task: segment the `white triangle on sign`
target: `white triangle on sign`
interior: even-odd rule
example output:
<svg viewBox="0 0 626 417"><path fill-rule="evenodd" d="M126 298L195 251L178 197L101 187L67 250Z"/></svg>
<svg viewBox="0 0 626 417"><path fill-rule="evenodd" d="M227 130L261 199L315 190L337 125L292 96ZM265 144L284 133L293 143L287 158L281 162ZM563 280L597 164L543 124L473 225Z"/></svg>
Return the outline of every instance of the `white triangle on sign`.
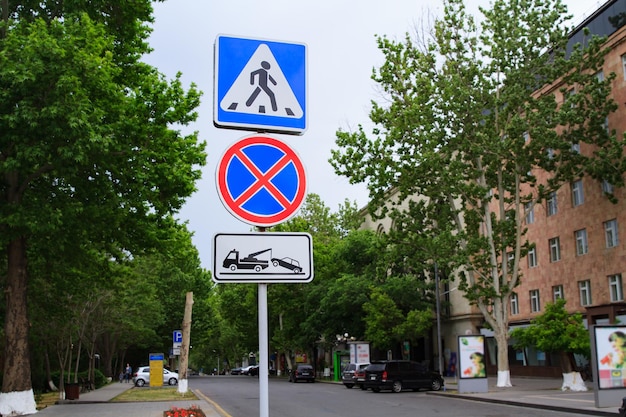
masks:
<svg viewBox="0 0 626 417"><path fill-rule="evenodd" d="M260 44L219 104L221 109L228 112L296 118L302 118L303 111L281 69L268 46L264 44Z"/></svg>

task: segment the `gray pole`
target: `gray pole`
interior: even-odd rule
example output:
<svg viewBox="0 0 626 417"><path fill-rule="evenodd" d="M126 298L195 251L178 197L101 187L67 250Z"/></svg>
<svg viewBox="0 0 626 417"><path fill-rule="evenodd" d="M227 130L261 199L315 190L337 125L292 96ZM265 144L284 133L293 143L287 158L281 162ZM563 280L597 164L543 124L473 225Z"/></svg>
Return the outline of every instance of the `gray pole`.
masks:
<svg viewBox="0 0 626 417"><path fill-rule="evenodd" d="M441 328L440 305L440 285L439 281L438 268L436 261L434 264L434 269L436 288L436 309L437 331L437 341L438 357L438 361L439 373L444 376L442 351L441 332Z"/></svg>

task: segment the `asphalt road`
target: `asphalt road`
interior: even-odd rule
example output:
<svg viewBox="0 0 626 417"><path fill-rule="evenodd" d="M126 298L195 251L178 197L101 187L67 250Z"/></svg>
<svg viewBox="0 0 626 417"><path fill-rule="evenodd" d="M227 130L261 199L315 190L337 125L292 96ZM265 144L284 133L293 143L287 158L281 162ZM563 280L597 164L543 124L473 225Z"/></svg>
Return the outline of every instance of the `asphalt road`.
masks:
<svg viewBox="0 0 626 417"><path fill-rule="evenodd" d="M343 385L327 383L289 383L286 379L272 378L269 382L269 399L270 417L378 417L382 416L407 417L443 417L557 417L576 416L577 414L493 404L439 396L429 395L424 391L417 392L407 391L396 394L389 392L375 393L358 389L346 389ZM218 405L229 415L223 417L250 417L259 416L259 386L257 377L242 376L216 376L194 379L193 388L198 389L207 397Z"/></svg>

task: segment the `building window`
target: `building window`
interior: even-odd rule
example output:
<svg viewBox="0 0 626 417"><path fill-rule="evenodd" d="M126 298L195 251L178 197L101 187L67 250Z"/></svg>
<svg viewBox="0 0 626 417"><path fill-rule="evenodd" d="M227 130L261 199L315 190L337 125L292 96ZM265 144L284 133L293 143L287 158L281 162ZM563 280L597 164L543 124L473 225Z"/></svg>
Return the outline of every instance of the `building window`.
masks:
<svg viewBox="0 0 626 417"><path fill-rule="evenodd" d="M609 288L610 292L611 302L624 301L623 294L622 279L621 274L609 275Z"/></svg>
<svg viewBox="0 0 626 417"><path fill-rule="evenodd" d="M553 301L555 301L555 302L559 299L563 299L564 297L563 287L562 285L552 286L553 294Z"/></svg>
<svg viewBox="0 0 626 417"><path fill-rule="evenodd" d="M531 268L532 268L537 266L537 261L536 248L534 247L530 248L527 255L528 263L528 267Z"/></svg>
<svg viewBox="0 0 626 417"><path fill-rule="evenodd" d="M512 250L511 252L507 252L507 261L509 266L512 267L515 259L515 254Z"/></svg>
<svg viewBox="0 0 626 417"><path fill-rule="evenodd" d="M550 257L550 262L555 262L560 260L560 246L559 237L557 237L549 239Z"/></svg>
<svg viewBox="0 0 626 417"><path fill-rule="evenodd" d="M519 314L519 303L518 296L516 293L512 293L510 297L510 301L511 315L515 315Z"/></svg>
<svg viewBox="0 0 626 417"><path fill-rule="evenodd" d="M614 186L610 182L606 180L602 180L601 186L602 188L603 193L612 195L614 192Z"/></svg>
<svg viewBox="0 0 626 417"><path fill-rule="evenodd" d="M555 215L557 212L557 203L556 192L551 192L546 202L546 208L548 217L549 216Z"/></svg>
<svg viewBox="0 0 626 417"><path fill-rule="evenodd" d="M575 153L580 154L580 143L572 143L571 147L571 151Z"/></svg>
<svg viewBox="0 0 626 417"><path fill-rule="evenodd" d="M605 78L602 70L601 70L597 72L596 72L595 76L599 82L603 82Z"/></svg>
<svg viewBox="0 0 626 417"><path fill-rule="evenodd" d="M523 133L523 138L525 143L527 143L529 141L530 137L529 133L530 132L526 131L524 132Z"/></svg>
<svg viewBox="0 0 626 417"><path fill-rule="evenodd" d="M626 54L624 55L622 55L622 63L624 79L626 80Z"/></svg>
<svg viewBox="0 0 626 417"><path fill-rule="evenodd" d="M581 306L588 306L592 304L591 289L590 282L589 280L585 280L583 281L579 281L578 284L580 296L580 300Z"/></svg>
<svg viewBox="0 0 626 417"><path fill-rule="evenodd" d="M575 236L576 246L576 254L579 256L583 255L588 253L588 246L586 229L582 229L574 232Z"/></svg>
<svg viewBox="0 0 626 417"><path fill-rule="evenodd" d="M540 311L540 302L539 291L540 290L536 289L530 291L530 302L531 312L535 313Z"/></svg>
<svg viewBox="0 0 626 417"><path fill-rule="evenodd" d="M574 207L581 205L584 201L583 185L582 180L577 180L571 184L572 198L572 203Z"/></svg>
<svg viewBox="0 0 626 417"><path fill-rule="evenodd" d="M526 224L530 224L534 223L534 207L533 203L526 203L524 207L525 207L526 219Z"/></svg>
<svg viewBox="0 0 626 417"><path fill-rule="evenodd" d="M613 219L606 222L604 222L604 226L606 243L606 247L609 248L616 247L618 244L618 235L617 220Z"/></svg>

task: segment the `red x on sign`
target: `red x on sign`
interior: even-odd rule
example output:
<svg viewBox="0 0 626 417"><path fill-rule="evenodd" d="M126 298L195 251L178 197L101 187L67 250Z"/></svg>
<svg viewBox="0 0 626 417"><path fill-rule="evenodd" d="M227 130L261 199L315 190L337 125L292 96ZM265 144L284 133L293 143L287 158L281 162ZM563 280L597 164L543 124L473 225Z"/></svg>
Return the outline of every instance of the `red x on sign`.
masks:
<svg viewBox="0 0 626 417"><path fill-rule="evenodd" d="M269 136L253 135L242 139L228 148L220 160L216 171L218 193L225 207L236 217L245 222L256 226L267 227L281 223L293 216L300 207L306 195L306 182L304 166L295 152L283 142Z"/></svg>

